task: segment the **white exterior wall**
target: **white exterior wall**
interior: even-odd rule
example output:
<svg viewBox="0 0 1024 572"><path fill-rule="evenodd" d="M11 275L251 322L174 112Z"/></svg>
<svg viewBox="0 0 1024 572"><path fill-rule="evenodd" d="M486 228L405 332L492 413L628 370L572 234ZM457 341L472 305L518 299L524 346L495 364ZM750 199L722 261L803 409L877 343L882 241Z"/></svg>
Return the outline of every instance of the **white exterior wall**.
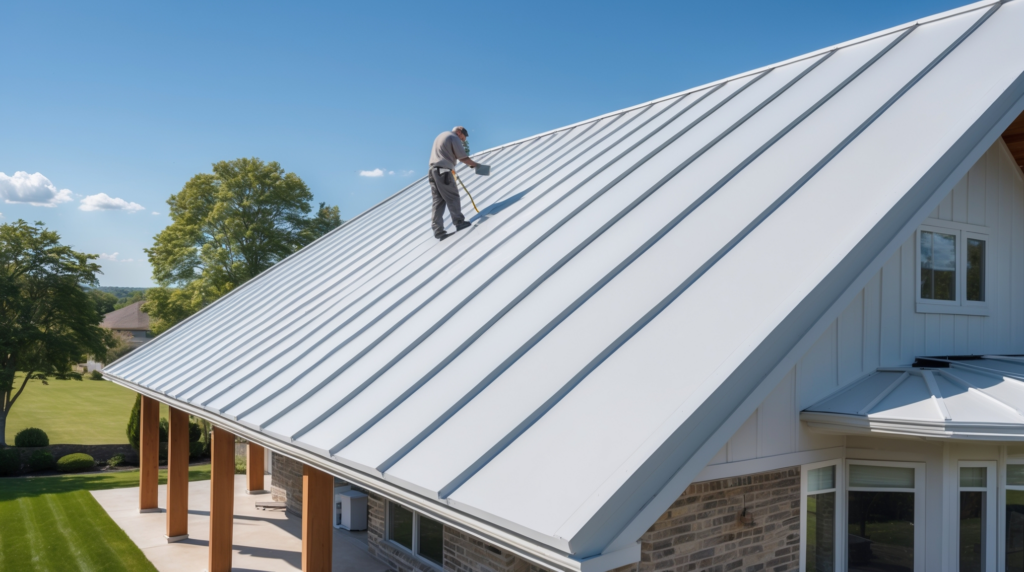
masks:
<svg viewBox="0 0 1024 572"><path fill-rule="evenodd" d="M880 366L910 365L916 356L991 353L1024 354L1024 178L1001 138L981 158L929 218L989 227L988 258L990 283L987 292L991 311L989 316L916 313L915 301L916 279L916 246L913 234L855 298L711 462L697 480L708 480L836 457L834 447L845 447L847 437L812 433L799 423L799 412L847 384L872 372Z"/></svg>

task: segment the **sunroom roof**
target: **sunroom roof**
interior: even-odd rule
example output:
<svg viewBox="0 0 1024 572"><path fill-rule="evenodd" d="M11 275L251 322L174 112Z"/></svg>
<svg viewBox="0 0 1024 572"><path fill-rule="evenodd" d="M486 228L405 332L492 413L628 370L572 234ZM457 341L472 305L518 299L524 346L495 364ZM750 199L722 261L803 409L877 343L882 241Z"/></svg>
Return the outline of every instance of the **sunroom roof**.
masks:
<svg viewBox="0 0 1024 572"><path fill-rule="evenodd" d="M986 356L982 359L963 360L959 359L928 358L929 362L948 366L939 368L884 368L844 388L802 412L801 419L817 430L844 433L880 433L933 438L987 440L1024 440L1024 358L1007 356Z"/></svg>

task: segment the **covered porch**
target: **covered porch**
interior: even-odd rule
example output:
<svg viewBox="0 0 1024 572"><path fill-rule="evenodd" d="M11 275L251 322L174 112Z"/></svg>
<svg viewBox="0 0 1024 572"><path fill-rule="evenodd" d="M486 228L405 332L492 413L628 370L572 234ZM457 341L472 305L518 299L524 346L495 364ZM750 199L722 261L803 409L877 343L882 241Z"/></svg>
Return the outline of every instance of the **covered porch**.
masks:
<svg viewBox="0 0 1024 572"><path fill-rule="evenodd" d="M211 481L197 481L188 484L188 538L175 542L168 542L166 535L166 484L158 487L158 511L139 512L139 488L129 488L93 491L93 496L160 572L198 572L208 568ZM270 494L247 494L245 475L235 475L231 569L276 572L302 570L302 519L281 510L257 510L256 501L270 501ZM337 572L382 572L388 570L387 566L369 554L366 547L366 532L350 532L343 530L332 530L331 570Z"/></svg>

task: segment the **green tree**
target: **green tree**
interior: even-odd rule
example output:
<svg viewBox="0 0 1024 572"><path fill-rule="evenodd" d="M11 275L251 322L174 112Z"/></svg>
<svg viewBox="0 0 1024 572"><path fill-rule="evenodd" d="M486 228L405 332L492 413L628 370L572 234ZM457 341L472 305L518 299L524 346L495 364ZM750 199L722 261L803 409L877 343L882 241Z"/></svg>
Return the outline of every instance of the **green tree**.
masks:
<svg viewBox="0 0 1024 572"><path fill-rule="evenodd" d="M164 331L340 224L339 209L321 204L317 212L310 216L312 195L305 183L294 173L286 173L277 162L266 163L256 158L215 163L212 174L198 174L188 181L180 192L171 196L168 202L172 223L157 235L153 247L146 250L158 287L147 291L144 309L152 318L151 327L156 334Z"/></svg>
<svg viewBox="0 0 1024 572"><path fill-rule="evenodd" d="M9 413L35 373L64 369L67 364L78 361L86 354L103 355L110 341L109 334L99 326L100 316L83 286L96 286L100 266L90 261L98 257L77 252L61 243L58 233L45 229L39 221L33 226L19 219L14 223L0 225L0 445L5 445L4 434ZM19 387L15 382L15 374L19 370L25 374Z"/></svg>
<svg viewBox="0 0 1024 572"><path fill-rule="evenodd" d="M120 309L135 303L146 300L145 291L141 289L134 291L131 295L121 298L117 298L113 309Z"/></svg>
<svg viewBox="0 0 1024 572"><path fill-rule="evenodd" d="M118 299L116 295L94 288L87 290L88 297L92 300L96 307L97 312L102 316L115 310Z"/></svg>

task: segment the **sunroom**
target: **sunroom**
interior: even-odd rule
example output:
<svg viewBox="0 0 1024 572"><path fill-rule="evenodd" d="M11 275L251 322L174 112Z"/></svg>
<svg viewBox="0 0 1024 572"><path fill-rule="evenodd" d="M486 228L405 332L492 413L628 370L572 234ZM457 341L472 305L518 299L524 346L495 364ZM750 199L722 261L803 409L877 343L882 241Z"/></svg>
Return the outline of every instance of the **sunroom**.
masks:
<svg viewBox="0 0 1024 572"><path fill-rule="evenodd" d="M906 572L931 570L968 571L1024 571L1024 399L1024 357L995 355L918 358L912 367L882 368L801 412L800 418L812 431L846 435L845 457L802 466L801 491L801 567L809 572L826 570Z"/></svg>

